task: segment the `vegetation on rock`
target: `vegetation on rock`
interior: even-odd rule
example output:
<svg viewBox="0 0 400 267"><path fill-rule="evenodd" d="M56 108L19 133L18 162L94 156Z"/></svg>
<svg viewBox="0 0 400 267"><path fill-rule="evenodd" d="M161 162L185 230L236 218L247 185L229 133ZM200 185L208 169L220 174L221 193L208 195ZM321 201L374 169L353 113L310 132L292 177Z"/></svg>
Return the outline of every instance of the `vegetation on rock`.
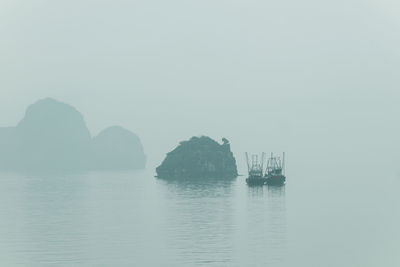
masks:
<svg viewBox="0 0 400 267"><path fill-rule="evenodd" d="M160 166L156 170L158 177L163 178L232 178L237 176L237 170L236 161L230 149L230 145L227 139L223 138L223 145L206 136L202 136L200 137L193 137L188 141L181 142L173 151L169 152Z"/></svg>

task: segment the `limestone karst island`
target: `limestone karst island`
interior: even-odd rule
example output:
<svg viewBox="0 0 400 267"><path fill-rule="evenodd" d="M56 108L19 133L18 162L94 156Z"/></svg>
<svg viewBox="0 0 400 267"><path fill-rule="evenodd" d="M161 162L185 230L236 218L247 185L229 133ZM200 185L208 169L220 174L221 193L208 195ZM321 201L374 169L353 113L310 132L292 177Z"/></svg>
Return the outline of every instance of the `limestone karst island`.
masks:
<svg viewBox="0 0 400 267"><path fill-rule="evenodd" d="M165 179L193 179L216 178L233 178L238 176L236 161L231 151L229 141L224 138L222 139L223 143L221 144L206 136L199 137L193 137L187 141L182 141L175 149L168 153L160 166L156 168L157 177Z"/></svg>
<svg viewBox="0 0 400 267"><path fill-rule="evenodd" d="M0 170L15 171L32 171L53 170L57 171L94 170L117 170L140 169L145 168L146 158L141 141L137 135L119 126L110 127L99 133L96 137L92 138L82 115L74 107L50 98L46 98L38 101L27 108L24 118L14 127L0 127Z"/></svg>

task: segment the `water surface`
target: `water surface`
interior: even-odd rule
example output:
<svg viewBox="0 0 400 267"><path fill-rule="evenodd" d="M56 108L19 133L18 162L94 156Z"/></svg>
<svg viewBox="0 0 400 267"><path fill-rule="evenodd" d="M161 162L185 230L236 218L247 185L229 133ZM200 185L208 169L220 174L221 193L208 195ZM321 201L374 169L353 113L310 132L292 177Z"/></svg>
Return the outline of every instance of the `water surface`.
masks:
<svg viewBox="0 0 400 267"><path fill-rule="evenodd" d="M334 174L289 176L287 185L283 187L248 187L244 181L245 177L215 182L209 180L200 182L166 181L154 178L151 171L130 172L94 172L82 174L24 174L0 173L0 266L7 266L332 266L400 266L400 257L397 252L400 239L398 205L400 196L397 192L398 180L395 176L380 176L381 183L376 183L373 177L354 176L345 183Z"/></svg>

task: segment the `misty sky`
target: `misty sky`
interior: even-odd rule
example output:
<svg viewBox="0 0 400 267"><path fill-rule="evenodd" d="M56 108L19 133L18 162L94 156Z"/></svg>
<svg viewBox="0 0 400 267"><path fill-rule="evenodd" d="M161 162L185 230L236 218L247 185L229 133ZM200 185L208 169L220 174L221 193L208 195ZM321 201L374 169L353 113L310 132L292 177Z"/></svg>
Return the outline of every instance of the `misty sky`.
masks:
<svg viewBox="0 0 400 267"><path fill-rule="evenodd" d="M75 106L84 116L92 135L110 125L118 124L138 134L143 142L152 168L181 140L203 134L218 139L224 137L229 138L242 170L243 152L286 151L293 166L302 167L313 160L335 168L339 164L355 164L349 160L360 159L360 166L376 163L384 167L391 166L393 173L400 172L395 163L400 161L399 144L400 128L398 120L400 108L400 3L395 0L348 0L344 1L292 0L285 1L235 0L105 1L0 0L0 126L14 126L22 117L27 106L42 97L52 97Z"/></svg>

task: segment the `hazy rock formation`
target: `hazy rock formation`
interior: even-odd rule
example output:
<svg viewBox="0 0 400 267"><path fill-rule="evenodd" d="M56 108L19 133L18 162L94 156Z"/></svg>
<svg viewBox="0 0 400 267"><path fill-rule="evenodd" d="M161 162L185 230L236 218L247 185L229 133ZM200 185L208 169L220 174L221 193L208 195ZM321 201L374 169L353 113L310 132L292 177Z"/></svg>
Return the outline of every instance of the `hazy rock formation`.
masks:
<svg viewBox="0 0 400 267"><path fill-rule="evenodd" d="M169 152L160 166L155 169L159 178L193 178L197 179L206 178L232 178L237 176L237 170L236 161L230 149L230 145L227 139L223 138L223 145L206 136L200 137L193 137L188 141L183 141L173 151Z"/></svg>
<svg viewBox="0 0 400 267"><path fill-rule="evenodd" d="M113 152L112 145L112 140L116 141L115 145L118 149L119 160L126 161L131 161L138 160L137 164L130 164L131 168L138 166L144 167L143 160L139 156L131 157L132 154L139 155L143 155L143 147L126 145L125 149L138 149L138 151L124 151L119 142L119 137L108 136L108 148L104 150L102 145L104 142L100 137L100 143L92 139L89 132L82 115L73 107L69 105L50 98L46 98L38 101L27 108L24 118L20 121L16 127L0 128L0 169L5 170L21 170L25 171L42 170L77 170L106 169L112 165L114 169L118 169L118 165L110 163L108 166L106 161L108 155L101 155L101 153ZM137 138L134 140L140 144L140 140L133 134ZM95 144L99 144L99 149Z"/></svg>
<svg viewBox="0 0 400 267"><path fill-rule="evenodd" d="M41 170L45 169L60 170L69 169L73 170L78 169L86 169L90 166L91 156L91 137L84 121L83 117L76 109L69 105L57 101L53 99L47 98L30 105L26 111L25 116L19 123L16 128L17 148L18 158L15 167L30 170Z"/></svg>
<svg viewBox="0 0 400 267"><path fill-rule="evenodd" d="M99 169L141 169L145 167L146 159L142 145L137 135L119 126L114 126L106 129L93 139L95 166Z"/></svg>

